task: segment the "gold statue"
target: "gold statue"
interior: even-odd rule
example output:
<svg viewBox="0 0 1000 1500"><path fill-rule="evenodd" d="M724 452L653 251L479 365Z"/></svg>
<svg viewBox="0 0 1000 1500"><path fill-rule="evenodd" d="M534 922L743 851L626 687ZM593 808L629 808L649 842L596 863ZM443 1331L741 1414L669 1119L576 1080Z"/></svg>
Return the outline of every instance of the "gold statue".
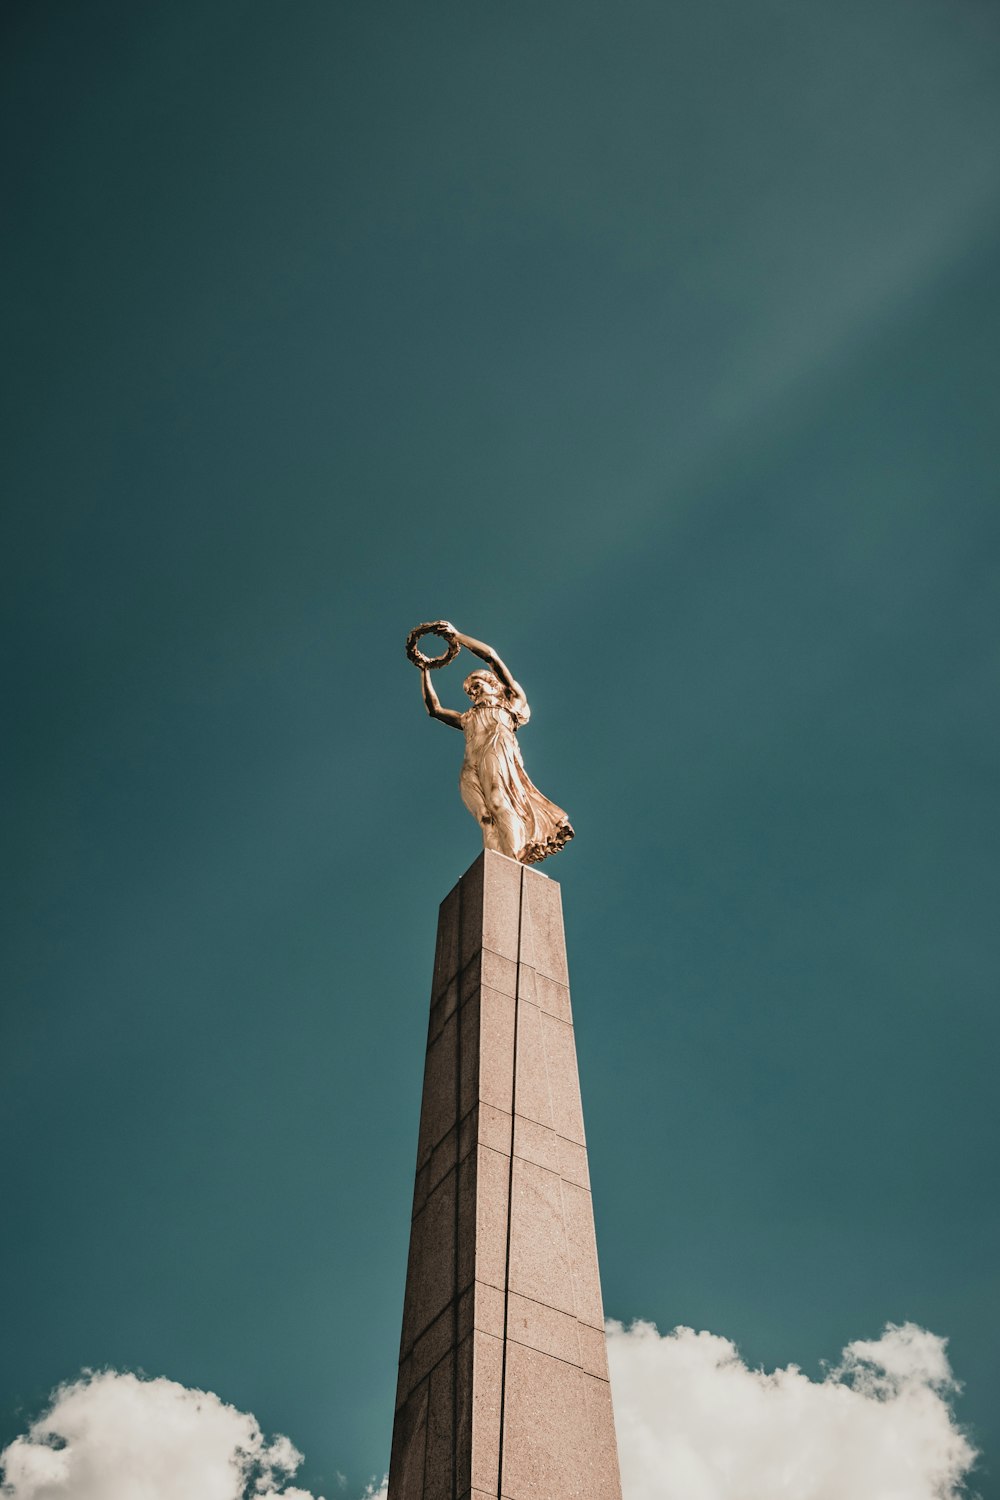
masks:
<svg viewBox="0 0 1000 1500"><path fill-rule="evenodd" d="M529 721L530 711L523 691L493 648L462 633L445 620L416 626L407 639L407 655L421 670L424 703L430 716L465 733L465 752L459 782L463 802L482 827L484 846L526 864L536 863L563 848L575 834L564 811L542 795L527 777L516 737L517 730ZM464 713L442 707L430 677L430 671L452 661L462 646L484 661L489 669L473 671L462 684L472 704ZM419 650L416 642L425 634L436 634L447 642L443 655L430 659Z"/></svg>

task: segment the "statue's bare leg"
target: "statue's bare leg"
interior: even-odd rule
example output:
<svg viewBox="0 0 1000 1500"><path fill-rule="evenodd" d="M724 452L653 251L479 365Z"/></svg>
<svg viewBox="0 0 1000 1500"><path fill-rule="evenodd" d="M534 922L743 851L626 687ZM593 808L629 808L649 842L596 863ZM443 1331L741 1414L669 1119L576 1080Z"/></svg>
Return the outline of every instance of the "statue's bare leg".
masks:
<svg viewBox="0 0 1000 1500"><path fill-rule="evenodd" d="M519 859L525 840L525 830L504 792L499 776L483 776L482 768L477 776L464 773L460 779L460 790L463 802L482 827L484 848L494 850L514 859Z"/></svg>
<svg viewBox="0 0 1000 1500"><path fill-rule="evenodd" d="M502 852L506 852L501 846L499 829L495 826L494 819L477 778L463 774L460 783L460 793L467 808L482 828L484 848Z"/></svg>
<svg viewBox="0 0 1000 1500"><path fill-rule="evenodd" d="M491 782L486 789L486 802L497 837L496 843L486 847L493 847L509 857L516 859L520 857L524 842L524 830L521 821L511 807L499 784Z"/></svg>

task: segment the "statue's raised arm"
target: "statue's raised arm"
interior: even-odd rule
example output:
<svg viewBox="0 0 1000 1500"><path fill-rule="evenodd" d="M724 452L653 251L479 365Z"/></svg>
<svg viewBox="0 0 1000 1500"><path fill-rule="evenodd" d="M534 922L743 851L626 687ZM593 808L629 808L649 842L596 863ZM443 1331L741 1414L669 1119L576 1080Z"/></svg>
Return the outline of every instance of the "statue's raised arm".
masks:
<svg viewBox="0 0 1000 1500"><path fill-rule="evenodd" d="M526 775L516 737L518 729L528 722L530 711L524 692L493 648L457 630L446 620L420 625L407 638L407 655L421 670L425 706L431 716L464 732L466 746L459 784L463 801L482 826L484 846L525 863L535 863L563 848L574 833L564 811L542 795ZM464 713L442 707L429 673L453 660L463 646L486 663L486 670L474 670L462 685L472 704ZM440 657L427 658L416 644L426 634L439 635L448 647Z"/></svg>
<svg viewBox="0 0 1000 1500"><path fill-rule="evenodd" d="M464 646L473 653L484 660L510 697L522 700L527 712L527 704L523 691L495 650L486 644L455 630L454 635L460 646Z"/></svg>

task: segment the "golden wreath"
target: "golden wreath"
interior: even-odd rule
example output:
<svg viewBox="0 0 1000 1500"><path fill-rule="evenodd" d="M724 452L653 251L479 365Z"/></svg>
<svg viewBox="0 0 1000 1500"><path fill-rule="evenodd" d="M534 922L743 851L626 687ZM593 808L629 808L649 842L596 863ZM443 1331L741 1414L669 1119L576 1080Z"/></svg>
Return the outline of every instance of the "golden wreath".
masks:
<svg viewBox="0 0 1000 1500"><path fill-rule="evenodd" d="M407 637L406 652L408 659L419 668L439 668L452 661L461 649L452 627L445 621L437 621L422 624L414 628ZM421 637L427 634L436 634L446 642L446 651L437 657L429 657L419 650L417 643Z"/></svg>

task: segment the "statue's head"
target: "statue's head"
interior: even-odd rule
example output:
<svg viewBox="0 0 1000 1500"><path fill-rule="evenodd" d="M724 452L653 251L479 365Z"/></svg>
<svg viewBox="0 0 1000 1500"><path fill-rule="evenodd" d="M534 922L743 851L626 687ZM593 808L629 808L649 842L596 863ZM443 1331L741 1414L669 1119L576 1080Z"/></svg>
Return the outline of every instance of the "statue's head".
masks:
<svg viewBox="0 0 1000 1500"><path fill-rule="evenodd" d="M493 701L502 697L503 693L502 685L494 673L488 670L478 670L468 675L463 684L463 689L474 704Z"/></svg>

